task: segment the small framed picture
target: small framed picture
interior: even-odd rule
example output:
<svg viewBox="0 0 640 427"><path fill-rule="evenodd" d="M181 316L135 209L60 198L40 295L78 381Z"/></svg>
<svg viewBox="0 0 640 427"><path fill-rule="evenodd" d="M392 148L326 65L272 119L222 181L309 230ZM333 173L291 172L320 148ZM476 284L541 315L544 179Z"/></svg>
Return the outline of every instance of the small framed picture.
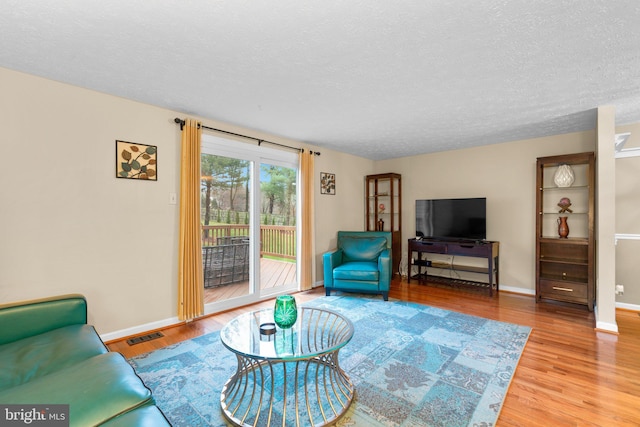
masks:
<svg viewBox="0 0 640 427"><path fill-rule="evenodd" d="M148 145L116 140L116 178L136 179L152 181L157 181L157 146Z"/></svg>
<svg viewBox="0 0 640 427"><path fill-rule="evenodd" d="M335 195L336 188L335 187L335 174L322 172L320 174L320 184L321 194Z"/></svg>

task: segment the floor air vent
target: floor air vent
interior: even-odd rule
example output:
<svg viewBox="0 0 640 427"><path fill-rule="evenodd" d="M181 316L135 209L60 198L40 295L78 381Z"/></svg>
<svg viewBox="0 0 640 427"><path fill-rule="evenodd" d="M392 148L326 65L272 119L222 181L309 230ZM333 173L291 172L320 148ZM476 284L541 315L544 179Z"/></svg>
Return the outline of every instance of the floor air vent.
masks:
<svg viewBox="0 0 640 427"><path fill-rule="evenodd" d="M155 332L153 333L136 337L127 340L128 345L133 345L152 340L165 336L160 332Z"/></svg>

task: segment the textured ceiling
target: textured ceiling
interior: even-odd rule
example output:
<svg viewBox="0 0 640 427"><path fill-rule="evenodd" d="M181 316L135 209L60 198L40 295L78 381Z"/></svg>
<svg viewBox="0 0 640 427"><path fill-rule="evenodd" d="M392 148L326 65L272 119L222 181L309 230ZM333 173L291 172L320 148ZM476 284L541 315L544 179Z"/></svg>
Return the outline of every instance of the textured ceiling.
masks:
<svg viewBox="0 0 640 427"><path fill-rule="evenodd" d="M597 106L616 105L617 125L640 122L640 0L477 0L473 1L291 0L148 0L5 0L0 11L0 66L183 112L217 120L376 160L594 129Z"/></svg>

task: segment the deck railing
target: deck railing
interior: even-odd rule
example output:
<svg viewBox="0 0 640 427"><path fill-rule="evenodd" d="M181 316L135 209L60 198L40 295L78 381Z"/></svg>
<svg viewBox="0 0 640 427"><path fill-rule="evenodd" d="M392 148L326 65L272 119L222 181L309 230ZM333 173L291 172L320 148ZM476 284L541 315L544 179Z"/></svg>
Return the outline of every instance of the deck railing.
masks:
<svg viewBox="0 0 640 427"><path fill-rule="evenodd" d="M260 225L260 243L261 245L260 254L290 259L296 259L296 226L289 226ZM228 242L229 238L242 237L247 237L249 234L249 226L241 224L226 224L224 225L202 226L203 246L214 246L219 244Z"/></svg>

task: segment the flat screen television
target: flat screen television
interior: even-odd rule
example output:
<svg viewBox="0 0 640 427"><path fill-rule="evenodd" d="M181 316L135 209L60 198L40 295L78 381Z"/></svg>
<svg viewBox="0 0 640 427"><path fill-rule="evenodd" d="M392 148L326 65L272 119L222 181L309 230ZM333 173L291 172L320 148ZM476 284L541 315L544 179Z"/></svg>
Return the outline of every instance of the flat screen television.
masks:
<svg viewBox="0 0 640 427"><path fill-rule="evenodd" d="M486 240L486 198L458 198L456 199L440 199L416 200L416 236L437 239Z"/></svg>

